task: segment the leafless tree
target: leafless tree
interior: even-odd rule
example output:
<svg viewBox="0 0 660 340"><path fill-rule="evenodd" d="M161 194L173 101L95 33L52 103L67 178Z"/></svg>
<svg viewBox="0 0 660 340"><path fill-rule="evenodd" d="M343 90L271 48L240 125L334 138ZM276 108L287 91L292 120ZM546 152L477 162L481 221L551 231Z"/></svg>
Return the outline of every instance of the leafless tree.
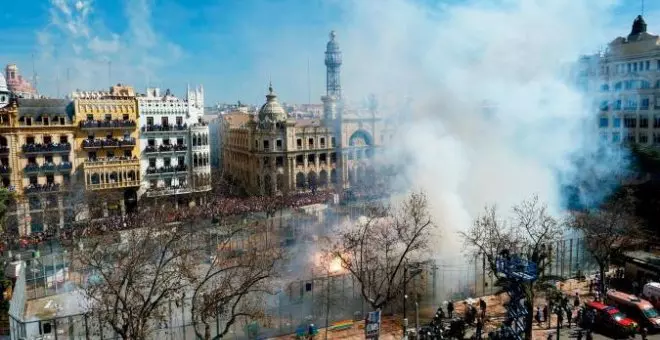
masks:
<svg viewBox="0 0 660 340"><path fill-rule="evenodd" d="M582 233L585 241L585 246L599 266L600 285L599 289L603 294L605 289L604 284L605 273L613 256L630 247L641 242L645 236L642 222L635 214L635 199L633 194L630 190L626 190L619 195L603 205L600 209L577 211L570 214L567 221L568 226Z"/></svg>
<svg viewBox="0 0 660 340"><path fill-rule="evenodd" d="M138 228L121 232L121 239L118 243L115 233L109 233L92 239L73 252L73 263L82 271L89 272L91 279L83 285L81 291L86 300L88 310L103 324L108 326L124 339L146 339L158 322L166 319L166 306L169 301L181 299L187 285L188 270L186 267L190 260L190 255L191 233L183 232L172 226L167 226L161 221L145 219L136 223Z"/></svg>
<svg viewBox="0 0 660 340"><path fill-rule="evenodd" d="M546 206L540 202L537 195L514 207L512 220L508 223L500 218L494 206L486 207L484 213L475 220L471 228L461 233L466 249L471 255L480 257L485 256L490 273L499 278L495 284L505 289L509 285L514 284L513 280L502 275L497 264L498 256L504 251L508 251L512 254L518 254L524 258L536 264L536 275L532 280L522 283L527 311L532 311L534 298L537 291L546 289L550 281L562 279L559 277L546 274L546 270L551 264L550 245L560 239L563 232L562 226L548 211ZM532 339L533 313L529 312L525 319L525 339Z"/></svg>
<svg viewBox="0 0 660 340"><path fill-rule="evenodd" d="M208 340L223 338L237 321L261 319L265 316L265 297L271 292L281 257L279 247L274 247L263 234L265 232L249 225L227 225L220 222L218 227L202 234L204 238L213 240L211 247L207 247L206 251L196 254L206 257L206 261L198 261L194 267L191 279L192 301L191 313L197 338ZM211 326L213 322L220 326L218 333L211 337Z"/></svg>
<svg viewBox="0 0 660 340"><path fill-rule="evenodd" d="M430 237L436 228L429 214L427 196L422 192L410 194L399 206L373 206L366 210L366 218L348 226L339 231L338 237L331 248L332 255L340 259L342 267L348 271L361 285L361 293L373 309L383 308L394 299L402 296L404 288L414 277L414 275L404 275L411 263L418 263L427 259L429 247Z"/></svg>

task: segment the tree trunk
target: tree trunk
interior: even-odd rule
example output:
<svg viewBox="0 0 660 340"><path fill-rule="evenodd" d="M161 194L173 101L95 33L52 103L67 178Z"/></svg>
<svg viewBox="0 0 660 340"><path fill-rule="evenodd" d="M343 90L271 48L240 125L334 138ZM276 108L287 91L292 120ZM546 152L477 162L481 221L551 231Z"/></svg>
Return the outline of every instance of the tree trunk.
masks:
<svg viewBox="0 0 660 340"><path fill-rule="evenodd" d="M524 303L526 310L527 308L527 313L524 319L525 320L524 324L525 328L525 340L532 340L532 333L534 318L534 299L535 293L534 295L533 287L530 287L530 294L526 298Z"/></svg>
<svg viewBox="0 0 660 340"><path fill-rule="evenodd" d="M206 340L210 340L211 338L210 325L208 323L204 323L205 327L204 338Z"/></svg>
<svg viewBox="0 0 660 340"><path fill-rule="evenodd" d="M601 298L603 298L604 300L605 292L605 277L606 265L603 263L599 263L599 269L600 283L598 288L601 293Z"/></svg>

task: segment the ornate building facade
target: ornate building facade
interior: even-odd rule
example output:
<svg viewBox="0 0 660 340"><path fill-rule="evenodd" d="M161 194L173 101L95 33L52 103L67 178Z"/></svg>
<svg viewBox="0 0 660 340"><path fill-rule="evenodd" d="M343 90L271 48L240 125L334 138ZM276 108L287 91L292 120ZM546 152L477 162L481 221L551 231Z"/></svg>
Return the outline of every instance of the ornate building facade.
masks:
<svg viewBox="0 0 660 340"><path fill-rule="evenodd" d="M171 94L168 89L163 95L158 88L148 88L146 95L138 96L140 135L142 186L141 192L147 197L175 196L184 194L211 191L211 167L209 135L209 126L201 120L204 113L204 89L200 87L193 90L188 89L186 99L180 99Z"/></svg>
<svg viewBox="0 0 660 340"><path fill-rule="evenodd" d="M579 85L596 99L600 137L603 142L619 143L626 142L660 146L660 36L647 32L647 25L641 15L634 20L629 36L618 37L611 42L605 52L582 57L579 62L578 77Z"/></svg>
<svg viewBox="0 0 660 340"><path fill-rule="evenodd" d="M73 165L73 152L72 143L75 132L73 121L73 108L69 100L55 99L38 99L12 98L3 102L0 109L0 174L3 186L16 193L16 198L10 212L10 218L14 221L19 233L24 234L41 231L48 227L64 225L72 216L65 195L71 181ZM0 98L9 98L8 91L0 76Z"/></svg>
<svg viewBox="0 0 660 340"><path fill-rule="evenodd" d="M138 116L138 104L135 92L132 87L119 84L111 87L108 92L98 91L76 91L71 95L74 101L76 133L75 139L76 151L75 155L79 179L87 191L110 191L114 194L119 194L120 198L109 200L99 211L90 211L94 217L100 217L112 214L122 214L134 209L137 202L137 191L141 184L140 161L140 149L137 142L139 130L137 126Z"/></svg>
<svg viewBox="0 0 660 340"><path fill-rule="evenodd" d="M223 169L226 175L234 179L249 193L267 195L299 191L314 191L334 188L339 191L358 185L369 185L375 171L371 161L378 147L382 145L384 136L388 128L383 120L377 116L375 109L361 115L345 107L342 100L340 79L341 53L335 33L331 32L325 55L327 73L326 94L322 97L324 113L322 119L296 119L288 115L280 104L271 85L265 102L256 115L238 113L225 115L222 129Z"/></svg>
<svg viewBox="0 0 660 340"><path fill-rule="evenodd" d="M33 85L22 76L19 71L18 66L14 64L10 64L5 67L5 76L7 84L9 91L13 93L16 97L23 98L37 98L37 92Z"/></svg>

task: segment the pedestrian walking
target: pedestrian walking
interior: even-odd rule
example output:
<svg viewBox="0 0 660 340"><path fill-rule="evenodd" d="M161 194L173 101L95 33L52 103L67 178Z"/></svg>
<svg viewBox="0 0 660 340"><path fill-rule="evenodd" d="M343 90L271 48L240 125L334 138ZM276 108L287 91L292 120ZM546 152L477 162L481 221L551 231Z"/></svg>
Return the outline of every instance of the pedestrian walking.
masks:
<svg viewBox="0 0 660 340"><path fill-rule="evenodd" d="M486 304L485 300L482 299L484 298L480 298L479 301L479 305L481 312L481 318L485 319L486 315L487 304Z"/></svg>
<svg viewBox="0 0 660 340"><path fill-rule="evenodd" d="M535 316L538 326L541 327L541 320L542 322L541 315L542 317L541 313L542 313L540 306L537 306L536 309L536 314Z"/></svg>
<svg viewBox="0 0 660 340"><path fill-rule="evenodd" d="M588 288L589 290L589 294L591 295L593 291L594 285L594 283L592 279L591 281L590 279Z"/></svg>
<svg viewBox="0 0 660 340"><path fill-rule="evenodd" d="M476 338L477 340L481 340L482 336L483 324L482 318L478 318L476 326Z"/></svg>
<svg viewBox="0 0 660 340"><path fill-rule="evenodd" d="M453 316L454 309L454 305L452 300L449 300L448 304L447 305L448 317L450 320Z"/></svg>
<svg viewBox="0 0 660 340"><path fill-rule="evenodd" d="M566 310L568 326L569 330L571 328L572 316L572 311L570 308Z"/></svg>
<svg viewBox="0 0 660 340"><path fill-rule="evenodd" d="M543 321L549 320L548 319L548 315L549 309L547 304L545 304L543 308L542 313Z"/></svg>
<svg viewBox="0 0 660 340"><path fill-rule="evenodd" d="M562 328L563 324L563 311L561 308L557 308L557 326L558 328Z"/></svg>
<svg viewBox="0 0 660 340"><path fill-rule="evenodd" d="M575 308L579 307L580 303L580 301L579 292L576 292L575 295L574 302L574 306Z"/></svg>

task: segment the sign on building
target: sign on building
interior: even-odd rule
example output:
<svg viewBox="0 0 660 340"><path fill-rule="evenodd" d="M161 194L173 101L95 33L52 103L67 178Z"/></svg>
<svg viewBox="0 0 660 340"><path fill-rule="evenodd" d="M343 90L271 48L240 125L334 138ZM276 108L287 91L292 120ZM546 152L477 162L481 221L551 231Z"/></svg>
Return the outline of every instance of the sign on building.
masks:
<svg viewBox="0 0 660 340"><path fill-rule="evenodd" d="M381 320L381 311L380 310L372 312L369 312L367 318L365 322L365 339L378 339L379 335Z"/></svg>

